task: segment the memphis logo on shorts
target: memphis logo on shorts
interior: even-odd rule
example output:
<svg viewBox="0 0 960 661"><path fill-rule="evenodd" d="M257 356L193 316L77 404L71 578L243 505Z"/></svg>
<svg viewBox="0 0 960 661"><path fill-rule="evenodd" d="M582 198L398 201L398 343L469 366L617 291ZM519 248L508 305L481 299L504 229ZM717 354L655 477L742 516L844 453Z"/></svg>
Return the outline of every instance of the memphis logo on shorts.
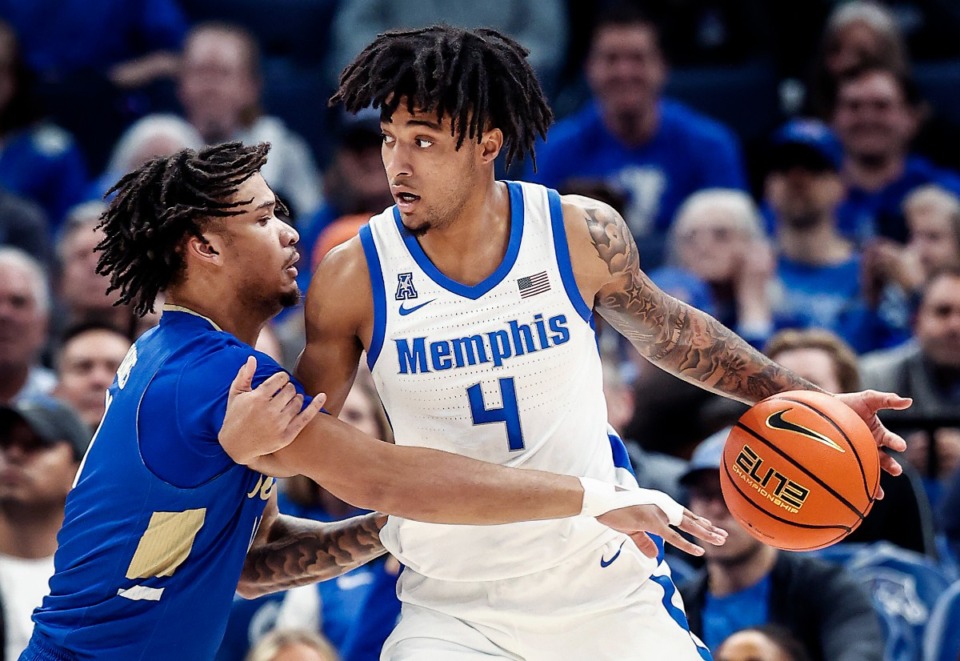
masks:
<svg viewBox="0 0 960 661"><path fill-rule="evenodd" d="M809 494L809 489L792 480L773 468L767 467L764 471L764 461L750 446L744 445L736 459L732 468L734 473L742 479L746 484L772 503L792 514L798 513Z"/></svg>

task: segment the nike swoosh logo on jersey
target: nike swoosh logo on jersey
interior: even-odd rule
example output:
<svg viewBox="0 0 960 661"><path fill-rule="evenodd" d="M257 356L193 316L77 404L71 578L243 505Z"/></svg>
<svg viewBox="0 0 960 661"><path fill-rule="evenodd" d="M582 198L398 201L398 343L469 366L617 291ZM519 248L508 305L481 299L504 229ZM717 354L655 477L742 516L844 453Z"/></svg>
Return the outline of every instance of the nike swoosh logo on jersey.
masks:
<svg viewBox="0 0 960 661"><path fill-rule="evenodd" d="M605 568L611 565L621 554L624 542L620 546L617 551L609 560L606 560L601 556L600 563L601 568Z"/></svg>
<svg viewBox="0 0 960 661"><path fill-rule="evenodd" d="M433 302L436 299L433 299L411 307L404 307L403 303L400 304L399 312L401 316L406 316Z"/></svg>
<svg viewBox="0 0 960 661"><path fill-rule="evenodd" d="M842 453L846 451L831 439L815 431L810 429L783 419L783 414L793 409L787 408L769 415L766 421L767 426L776 429L794 432L812 439L818 442L828 446Z"/></svg>

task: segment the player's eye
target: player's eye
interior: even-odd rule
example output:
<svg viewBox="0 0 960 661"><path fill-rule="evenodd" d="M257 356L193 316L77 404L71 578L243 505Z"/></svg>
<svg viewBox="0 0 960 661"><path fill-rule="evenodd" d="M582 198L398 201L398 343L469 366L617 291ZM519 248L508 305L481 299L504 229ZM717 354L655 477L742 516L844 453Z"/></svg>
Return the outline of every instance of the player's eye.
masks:
<svg viewBox="0 0 960 661"><path fill-rule="evenodd" d="M385 144L392 144L395 140L395 138L386 134L381 134L382 139Z"/></svg>
<svg viewBox="0 0 960 661"><path fill-rule="evenodd" d="M433 141L422 138L417 138L415 141L418 147L425 149L433 145Z"/></svg>

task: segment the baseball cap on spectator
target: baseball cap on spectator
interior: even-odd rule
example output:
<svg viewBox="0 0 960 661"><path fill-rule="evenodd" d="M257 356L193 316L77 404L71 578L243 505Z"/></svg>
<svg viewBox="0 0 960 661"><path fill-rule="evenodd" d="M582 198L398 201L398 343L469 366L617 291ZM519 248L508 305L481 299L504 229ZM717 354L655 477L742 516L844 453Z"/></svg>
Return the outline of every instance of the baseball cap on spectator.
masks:
<svg viewBox="0 0 960 661"><path fill-rule="evenodd" d="M62 442L71 445L75 459L79 461L86 452L92 437L92 431L72 408L64 402L55 398L45 396L23 399L10 404L0 405L0 435L17 420L23 421L44 444L51 445Z"/></svg>
<svg viewBox="0 0 960 661"><path fill-rule="evenodd" d="M689 485L698 474L707 471L718 472L722 464L723 447L732 427L726 427L709 436L698 445L692 455L686 470L679 478L680 483L685 486Z"/></svg>
<svg viewBox="0 0 960 661"><path fill-rule="evenodd" d="M798 166L814 172L840 171L843 161L843 148L839 141L828 126L819 120L807 119L791 120L773 134L769 171L782 172Z"/></svg>

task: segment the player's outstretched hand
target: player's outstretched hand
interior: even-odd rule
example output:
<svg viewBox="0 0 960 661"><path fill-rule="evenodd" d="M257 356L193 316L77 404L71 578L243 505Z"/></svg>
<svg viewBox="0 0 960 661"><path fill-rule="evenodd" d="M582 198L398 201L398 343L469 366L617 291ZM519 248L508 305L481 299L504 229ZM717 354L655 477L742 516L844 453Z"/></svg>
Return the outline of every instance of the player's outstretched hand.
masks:
<svg viewBox="0 0 960 661"><path fill-rule="evenodd" d="M877 415L878 411L883 409L904 410L912 404L912 399L902 397L894 393L880 392L872 390L835 395L856 412L867 424L880 448L888 448L894 451L901 452L906 450L906 442L902 437L890 431L882 424ZM886 453L880 452L881 468L893 475L898 475L902 473L902 468L896 460Z"/></svg>
<svg viewBox="0 0 960 661"><path fill-rule="evenodd" d="M317 395L307 407L303 408L303 396L298 393L286 372L279 371L268 378L256 388L252 388L252 382L256 369L256 358L251 355L238 372L230 388L225 416L218 438L226 453L237 463L247 465L259 458L272 453L289 445L310 421L317 415L326 399L325 395Z"/></svg>
<svg viewBox="0 0 960 661"><path fill-rule="evenodd" d="M703 548L689 541L677 532L671 525L667 515L658 505L636 505L611 511L596 517L599 522L631 537L641 552L648 557L655 557L659 554L657 546L647 533L653 533L662 537L664 541L691 555L699 556L704 554ZM728 536L726 531L712 524L708 519L698 516L686 508L682 508L682 518L676 528L716 546L722 545Z"/></svg>

